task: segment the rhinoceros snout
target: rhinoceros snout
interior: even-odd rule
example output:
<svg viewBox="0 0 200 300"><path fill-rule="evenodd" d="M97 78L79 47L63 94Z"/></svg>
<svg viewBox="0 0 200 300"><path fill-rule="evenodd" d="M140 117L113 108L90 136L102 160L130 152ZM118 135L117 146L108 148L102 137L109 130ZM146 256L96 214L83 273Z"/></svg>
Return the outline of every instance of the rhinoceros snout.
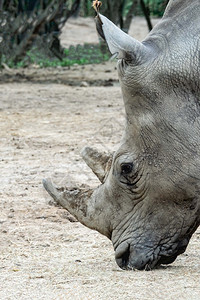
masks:
<svg viewBox="0 0 200 300"><path fill-rule="evenodd" d="M134 269L141 270L150 270L156 265L152 266L152 263L149 263L149 259L150 258L146 257L145 253L141 253L137 255L134 255L130 250L130 246L126 248L126 250L122 253L121 251L121 255L117 252L115 256L115 258L116 262L121 269L126 270L136 270Z"/></svg>
<svg viewBox="0 0 200 300"><path fill-rule="evenodd" d="M144 251L144 253L142 252L137 254L130 251L130 247L128 247L122 254L121 252L121 256L117 253L115 257L116 262L121 269L126 270L144 270L148 271L153 269L161 264L169 264L173 262L176 259L177 255L169 257L170 256L163 256L159 259L157 258L153 258L153 254L150 258Z"/></svg>
<svg viewBox="0 0 200 300"><path fill-rule="evenodd" d="M178 255L183 253L186 248L188 243L188 239L185 239L180 242L176 244L164 251L162 251L162 247L156 247L158 248L153 250L143 248L139 250L131 246L128 242L124 242L118 246L115 252L115 258L116 262L121 269L128 270L135 270L133 269L142 270L151 270L154 268L164 264L165 265L174 262ZM172 250L173 247L173 252Z"/></svg>
<svg viewBox="0 0 200 300"><path fill-rule="evenodd" d="M149 264L148 266L149 258L142 252L138 253L133 249L132 248L128 242L124 242L118 246L115 252L115 258L116 262L121 269L128 270L132 270L137 269L139 270L148 269L146 270L150 269Z"/></svg>
<svg viewBox="0 0 200 300"><path fill-rule="evenodd" d="M134 247L126 241L122 243L115 249L115 258L116 262L121 269L128 270L135 270L133 269L142 270L150 270L155 267L157 260L153 262L153 256L150 257L147 253L150 251L145 251L145 249L144 248L139 250Z"/></svg>

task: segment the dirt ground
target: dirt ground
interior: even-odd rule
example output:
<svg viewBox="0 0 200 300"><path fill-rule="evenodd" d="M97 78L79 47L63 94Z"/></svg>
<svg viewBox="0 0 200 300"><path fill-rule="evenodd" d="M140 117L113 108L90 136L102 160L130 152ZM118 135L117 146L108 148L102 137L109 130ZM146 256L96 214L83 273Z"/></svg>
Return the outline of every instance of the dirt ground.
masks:
<svg viewBox="0 0 200 300"><path fill-rule="evenodd" d="M78 299L83 300L132 299L136 300L157 299L200 299L200 229L195 233L185 253L177 258L172 265L148 272L144 271L122 271L116 266L112 244L108 239L96 232L88 229L77 222L63 209L55 205L43 188L41 183L43 178L51 177L59 184L87 183L93 187L100 184L79 156L79 151L86 145L94 146L100 149L113 150L117 148L123 130L124 118L124 110L114 61L100 65L76 66L69 68L46 69L41 70L33 66L29 69L13 71L5 70L0 75L0 168L1 172L0 233L0 299L4 300L55 299ZM62 35L64 45L83 42L75 38L78 31L80 36L90 38L90 43L97 38L92 20L77 19L69 22ZM131 27L136 30L134 37L141 39L147 32L145 21L137 18Z"/></svg>

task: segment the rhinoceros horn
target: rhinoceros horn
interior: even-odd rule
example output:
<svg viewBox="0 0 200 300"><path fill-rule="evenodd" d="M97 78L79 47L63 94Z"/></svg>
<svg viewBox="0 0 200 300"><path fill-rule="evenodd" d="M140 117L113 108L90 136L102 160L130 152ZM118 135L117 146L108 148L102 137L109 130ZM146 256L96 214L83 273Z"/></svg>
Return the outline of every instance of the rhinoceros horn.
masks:
<svg viewBox="0 0 200 300"><path fill-rule="evenodd" d="M128 60L132 60L138 56L143 55L148 52L146 46L145 46L140 42L130 36L124 32L108 19L104 16L100 14L97 14L96 19L96 24L97 30L100 36L104 39L105 39L108 45L111 54L116 54L117 58L119 59L123 58Z"/></svg>
<svg viewBox="0 0 200 300"><path fill-rule="evenodd" d="M103 183L104 182L108 171L109 171L112 160L112 154L107 153L103 152L100 152L95 149L88 147L84 147L81 152L81 155L82 157L86 163L91 169L96 176L97 176L101 183Z"/></svg>
<svg viewBox="0 0 200 300"><path fill-rule="evenodd" d="M63 187L59 188L54 185L50 179L43 179L43 185L46 190L52 197L56 202L66 209L70 213L80 222L86 226L90 228L98 231L102 234L110 238L110 232L109 225L106 224L106 222L109 223L109 218L104 218L105 213L104 208L104 203L101 202L101 196L99 199L98 195L99 189L102 189L102 185L98 188L94 190L86 186L80 188L78 187L68 189Z"/></svg>
<svg viewBox="0 0 200 300"><path fill-rule="evenodd" d="M72 188L74 189L58 188L52 183L51 179L44 179L43 181L43 185L46 190L52 197L55 201L66 209L79 220L84 224L88 226L89 225L87 221L88 220L87 213L87 207L86 203L87 201L90 197L93 191L90 189L84 188L86 189ZM76 202L75 199L80 199Z"/></svg>

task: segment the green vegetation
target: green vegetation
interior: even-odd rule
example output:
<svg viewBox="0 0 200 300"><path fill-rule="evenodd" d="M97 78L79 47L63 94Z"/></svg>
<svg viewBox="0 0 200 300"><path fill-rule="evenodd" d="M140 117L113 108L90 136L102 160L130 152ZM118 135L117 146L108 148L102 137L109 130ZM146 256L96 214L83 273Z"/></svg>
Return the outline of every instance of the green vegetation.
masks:
<svg viewBox="0 0 200 300"><path fill-rule="evenodd" d="M8 1L4 0L0 0L0 64L4 60L11 61L15 63L15 65L22 61L33 48L36 47L49 58L54 57L61 60L64 56L63 49L61 46L59 37L63 26L69 18L71 16L78 12L81 0L12 0Z"/></svg>
<svg viewBox="0 0 200 300"><path fill-rule="evenodd" d="M141 7L141 0L101 0L102 3L101 12L109 14L108 10L114 7L116 8L117 5L119 5L119 9L122 9L122 16L125 17L128 13L133 3L134 5L134 12L133 10L134 15L143 15L143 13ZM144 0L144 3L149 12L151 16L157 16L159 17L163 15L166 6L169 1L170 0ZM93 10L91 8L91 0L82 0L81 5L81 12L82 16L93 16L94 14Z"/></svg>
<svg viewBox="0 0 200 300"><path fill-rule="evenodd" d="M170 0L144 0L144 2L149 11L151 16L154 16L161 17L163 14L166 6L169 1Z"/></svg>
<svg viewBox="0 0 200 300"><path fill-rule="evenodd" d="M75 64L83 64L100 63L109 59L110 55L104 44L100 45L91 45L87 44L74 47L72 46L68 49L63 49L60 43L60 37L61 29L67 21L70 16L81 14L83 16L94 16L95 13L91 6L93 0L12 0L8 1L4 0L0 1L0 69L3 64L7 64L11 68L26 67L31 64L35 64L41 67L69 66ZM162 16L163 12L169 0L102 0L101 12L127 33L133 16L134 15L145 15L149 29L150 31L152 27L150 16Z"/></svg>
<svg viewBox="0 0 200 300"><path fill-rule="evenodd" d="M43 68L47 67L70 66L76 64L82 65L87 64L97 64L110 59L110 52L106 49L102 50L102 44L83 44L85 45L70 46L69 49L65 49L62 61L55 57L51 58L45 56L47 55L40 53L37 48L35 48L27 52L25 57L19 62L15 63L10 60L7 61L3 56L2 62L6 63L10 68L17 68L26 67L31 64L37 65Z"/></svg>

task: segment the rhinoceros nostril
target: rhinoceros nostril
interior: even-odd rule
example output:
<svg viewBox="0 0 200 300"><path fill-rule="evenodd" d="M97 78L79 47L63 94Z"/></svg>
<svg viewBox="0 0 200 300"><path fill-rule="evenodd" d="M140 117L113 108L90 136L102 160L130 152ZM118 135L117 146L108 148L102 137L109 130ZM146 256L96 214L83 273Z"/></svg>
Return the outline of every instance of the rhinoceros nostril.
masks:
<svg viewBox="0 0 200 300"><path fill-rule="evenodd" d="M116 262L120 268L125 269L126 269L128 264L130 253L130 245L127 243L124 244L119 246L119 247L116 251L116 252L115 256Z"/></svg>
<svg viewBox="0 0 200 300"><path fill-rule="evenodd" d="M130 254L130 247L128 247L128 248L123 254L121 260L122 258L122 265L125 269L126 267L127 266Z"/></svg>

